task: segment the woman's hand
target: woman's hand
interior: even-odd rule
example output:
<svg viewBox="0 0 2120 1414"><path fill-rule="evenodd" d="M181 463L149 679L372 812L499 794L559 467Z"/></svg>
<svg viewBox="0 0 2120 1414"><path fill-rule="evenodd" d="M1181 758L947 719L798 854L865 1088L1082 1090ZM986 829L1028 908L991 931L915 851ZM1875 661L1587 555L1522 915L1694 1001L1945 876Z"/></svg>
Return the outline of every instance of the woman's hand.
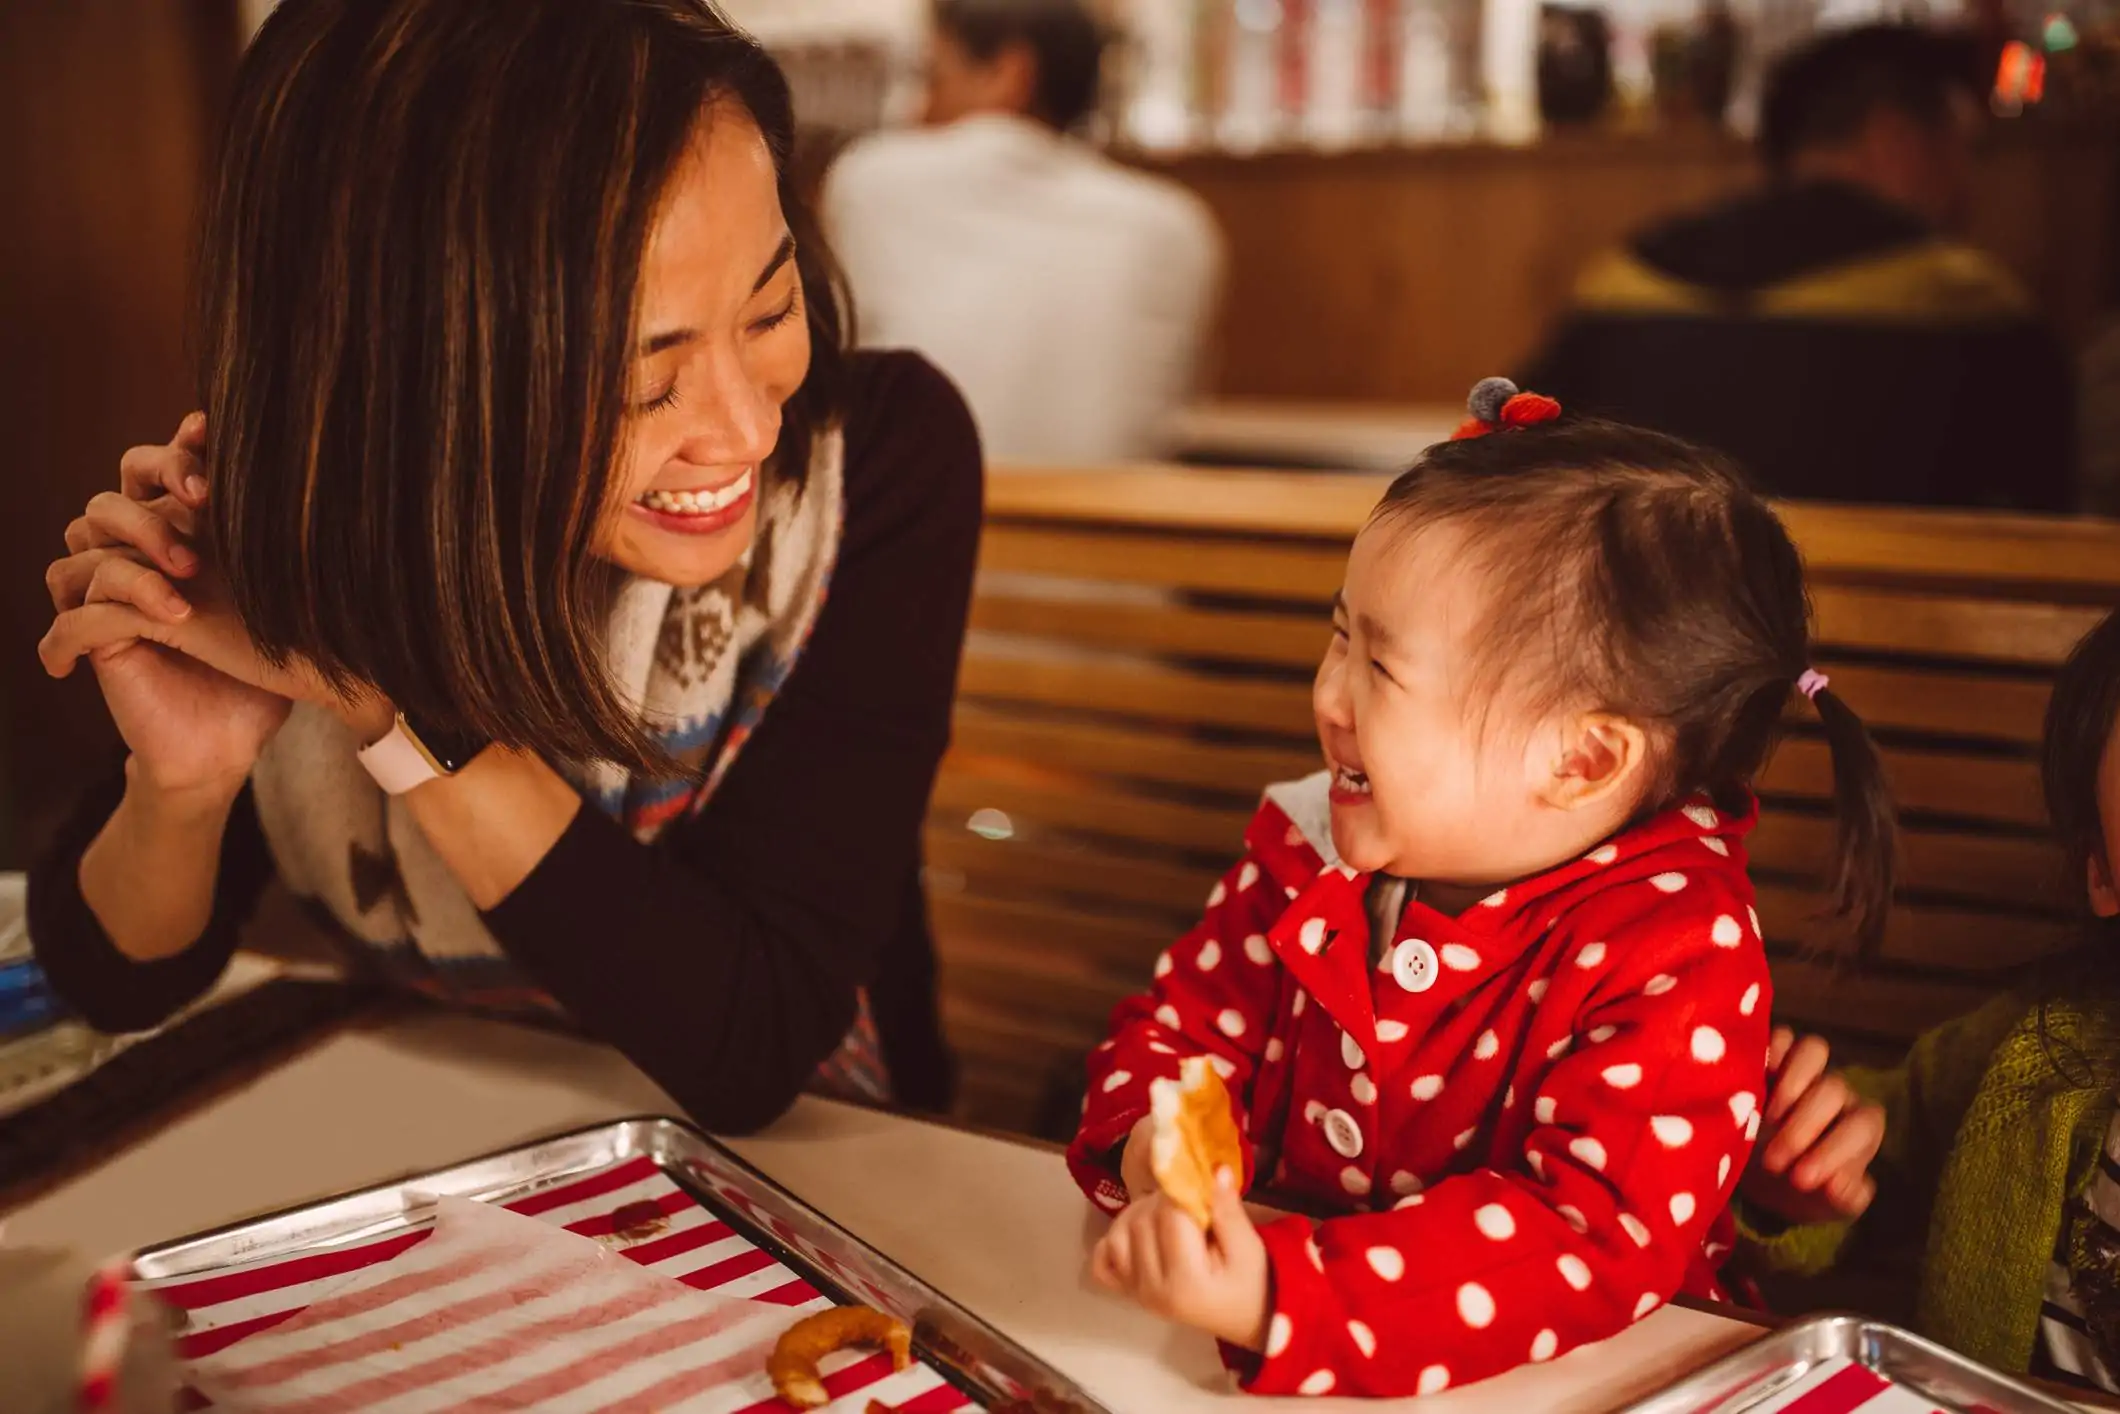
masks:
<svg viewBox="0 0 2120 1414"><path fill-rule="evenodd" d="M45 667L55 678L68 676L83 656L90 661L110 711L134 758L134 778L167 794L233 796L297 698L314 692L313 676L273 669L260 659L191 542L197 512L206 499L198 453L204 448L204 419L194 413L167 446L134 448L122 460L122 492L99 494L67 531L68 554L46 572L57 617L38 650Z"/></svg>
<svg viewBox="0 0 2120 1414"><path fill-rule="evenodd" d="M1762 1139L1740 1190L1747 1201L1793 1223L1848 1221L1860 1216L1875 1198L1876 1186L1867 1169L1882 1145L1885 1127L1883 1108L1860 1099L1840 1073L1828 1069L1831 1051L1823 1039L1810 1035L1799 1040L1790 1029L1775 1031L1768 1063L1774 1086L1764 1109Z"/></svg>
<svg viewBox="0 0 2120 1414"><path fill-rule="evenodd" d="M1092 1253L1091 1272L1099 1283L1167 1319L1205 1331L1233 1345L1254 1350L1263 1349L1270 1311L1270 1265L1264 1245L1238 1195L1234 1175L1226 1170L1218 1176L1210 1231L1204 1232L1192 1218L1159 1193L1135 1202L1119 1214Z"/></svg>

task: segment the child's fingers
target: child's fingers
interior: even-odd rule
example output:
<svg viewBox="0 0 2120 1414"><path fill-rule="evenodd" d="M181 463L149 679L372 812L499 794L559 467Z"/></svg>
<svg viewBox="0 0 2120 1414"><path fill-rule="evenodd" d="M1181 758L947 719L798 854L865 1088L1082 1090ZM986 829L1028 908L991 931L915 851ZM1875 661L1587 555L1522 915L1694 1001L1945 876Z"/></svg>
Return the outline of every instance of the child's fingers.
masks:
<svg viewBox="0 0 2120 1414"><path fill-rule="evenodd" d="M1884 1117L1881 1107L1859 1102L1850 1094L1844 1104L1844 1111L1832 1124L1825 1135L1802 1156L1791 1176L1798 1187L1811 1187L1824 1180L1839 1181L1848 1176L1858 1176L1865 1172L1881 1146L1884 1133Z"/></svg>
<svg viewBox="0 0 2120 1414"><path fill-rule="evenodd" d="M1770 1075L1776 1074L1797 1038L1793 1029L1786 1027L1776 1027L1771 1034L1767 1068Z"/></svg>
<svg viewBox="0 0 2120 1414"><path fill-rule="evenodd" d="M1235 1175L1226 1169L1219 1174L1211 1208L1213 1226L1210 1235L1212 1245L1224 1264L1242 1264L1256 1257L1263 1259L1263 1242L1244 1205Z"/></svg>
<svg viewBox="0 0 2120 1414"><path fill-rule="evenodd" d="M1789 1172L1794 1186L1805 1192L1815 1186L1818 1175L1804 1173L1811 1165L1798 1165L1798 1161L1806 1156L1846 1109L1849 1095L1845 1082L1837 1075L1827 1075L1810 1088L1788 1112L1766 1147L1761 1166L1769 1173Z"/></svg>
<svg viewBox="0 0 2120 1414"><path fill-rule="evenodd" d="M1844 1175L1829 1189L1828 1196L1842 1217L1849 1220L1860 1217L1873 1202L1877 1190L1875 1180L1864 1173L1850 1178Z"/></svg>
<svg viewBox="0 0 2120 1414"><path fill-rule="evenodd" d="M1196 1288L1210 1277L1207 1238L1199 1225L1187 1214L1172 1204L1163 1204L1155 1219L1159 1270L1162 1281L1175 1291Z"/></svg>
<svg viewBox="0 0 2120 1414"><path fill-rule="evenodd" d="M1094 1266L1100 1270L1107 1285L1116 1291L1129 1291L1134 1283L1131 1225L1124 1222L1123 1213L1100 1241Z"/></svg>
<svg viewBox="0 0 2120 1414"><path fill-rule="evenodd" d="M1164 1249L1164 1222L1174 1214L1184 1220L1172 1205L1151 1200L1135 1205L1142 1215L1132 1234L1131 1254L1135 1287L1146 1299L1159 1300L1167 1287L1167 1258Z"/></svg>
<svg viewBox="0 0 2120 1414"><path fill-rule="evenodd" d="M1807 1094L1826 1071L1830 1058L1830 1049L1821 1038L1806 1036L1794 1042L1788 1050L1777 1073L1764 1113L1764 1122L1770 1126L1776 1124Z"/></svg>

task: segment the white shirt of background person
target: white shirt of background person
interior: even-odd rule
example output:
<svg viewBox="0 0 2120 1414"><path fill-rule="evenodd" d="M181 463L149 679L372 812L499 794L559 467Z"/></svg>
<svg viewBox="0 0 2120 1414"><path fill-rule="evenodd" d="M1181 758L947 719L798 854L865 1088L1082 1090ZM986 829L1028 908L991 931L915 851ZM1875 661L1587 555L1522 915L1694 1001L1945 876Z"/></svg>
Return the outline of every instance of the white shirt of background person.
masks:
<svg viewBox="0 0 2120 1414"><path fill-rule="evenodd" d="M975 415L990 464L1077 464L1147 460L1166 454L1171 417L1192 397L1223 266L1221 237L1203 202L1177 184L1123 167L1059 128L1079 121L1095 102L1094 48L1088 77L1059 96L1074 112L1044 119L1038 54L1029 40L1007 42L985 59L951 33L950 4L938 5L925 128L878 133L852 144L827 175L823 217L854 297L861 343L871 347L912 347L955 379ZM1071 8L1071 0L1039 0L1029 8Z"/></svg>

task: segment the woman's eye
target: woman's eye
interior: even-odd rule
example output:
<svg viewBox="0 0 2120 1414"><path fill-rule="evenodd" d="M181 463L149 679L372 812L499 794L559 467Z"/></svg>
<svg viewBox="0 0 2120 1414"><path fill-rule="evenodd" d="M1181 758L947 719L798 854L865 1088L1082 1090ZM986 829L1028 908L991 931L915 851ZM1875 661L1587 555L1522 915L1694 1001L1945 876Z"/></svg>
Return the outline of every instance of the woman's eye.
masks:
<svg viewBox="0 0 2120 1414"><path fill-rule="evenodd" d="M790 320L796 312L799 302L796 292L791 291L786 303L777 311L753 323L750 328L754 334L764 334L776 329Z"/></svg>
<svg viewBox="0 0 2120 1414"><path fill-rule="evenodd" d="M678 385L674 382L661 394L636 404L638 410L645 413L659 412L675 406L679 400Z"/></svg>

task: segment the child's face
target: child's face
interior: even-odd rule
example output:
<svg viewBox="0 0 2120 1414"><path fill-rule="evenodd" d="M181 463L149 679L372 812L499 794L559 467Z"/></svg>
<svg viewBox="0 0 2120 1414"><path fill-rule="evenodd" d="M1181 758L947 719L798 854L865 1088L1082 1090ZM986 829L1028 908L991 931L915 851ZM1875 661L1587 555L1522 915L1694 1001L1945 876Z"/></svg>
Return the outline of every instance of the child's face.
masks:
<svg viewBox="0 0 2120 1414"><path fill-rule="evenodd" d="M1348 866L1444 884L1488 885L1534 873L1569 858L1609 828L1548 804L1563 735L1559 724L1526 723L1526 708L1507 691L1487 700L1474 680L1478 642L1488 618L1488 594L1460 531L1446 524L1410 532L1385 522L1363 530L1350 556L1332 642L1314 683L1314 707L1322 748L1333 769L1332 826L1336 848Z"/></svg>

